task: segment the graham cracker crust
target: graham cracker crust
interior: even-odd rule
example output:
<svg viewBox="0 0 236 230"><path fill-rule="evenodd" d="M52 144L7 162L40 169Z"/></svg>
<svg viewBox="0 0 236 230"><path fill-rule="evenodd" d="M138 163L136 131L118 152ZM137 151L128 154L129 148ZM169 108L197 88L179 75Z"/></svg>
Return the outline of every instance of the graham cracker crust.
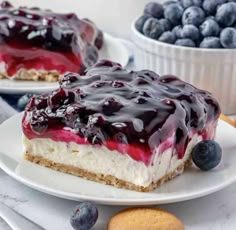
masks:
<svg viewBox="0 0 236 230"><path fill-rule="evenodd" d="M55 70L55 71L38 70L30 69L32 70L21 69L13 76L15 77L8 77L7 73L5 72L0 72L0 79L7 79L18 80L37 81L56 82L59 80L60 76L59 72Z"/></svg>
<svg viewBox="0 0 236 230"><path fill-rule="evenodd" d="M132 183L121 180L113 176L109 175L99 174L95 173L76 167L53 162L40 156L36 156L29 153L25 153L24 155L25 159L26 159L32 162L61 172L74 175L82 178L101 183L114 186L118 188L122 188L130 190L134 190L140 192L149 192L153 190L164 183L165 182L172 179L181 174L182 174L185 168L190 166L191 164L191 159L189 159L184 163L178 167L175 171L163 177L154 183L151 184L147 187L139 186Z"/></svg>

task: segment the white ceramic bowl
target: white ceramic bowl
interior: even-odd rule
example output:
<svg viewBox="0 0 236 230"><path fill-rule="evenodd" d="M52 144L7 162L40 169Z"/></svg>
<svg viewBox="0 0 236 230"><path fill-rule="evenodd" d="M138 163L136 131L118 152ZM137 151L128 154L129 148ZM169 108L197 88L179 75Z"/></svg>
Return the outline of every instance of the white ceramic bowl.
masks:
<svg viewBox="0 0 236 230"><path fill-rule="evenodd" d="M135 54L135 61L138 69L150 69L162 75L165 74L171 74L177 76L183 80L192 84L198 87L209 91L217 98L220 103L222 110L225 114L236 114L236 49L206 49L182 47L168 44L151 39L143 35L135 29L135 20L132 24L132 39L136 46L134 50Z"/></svg>

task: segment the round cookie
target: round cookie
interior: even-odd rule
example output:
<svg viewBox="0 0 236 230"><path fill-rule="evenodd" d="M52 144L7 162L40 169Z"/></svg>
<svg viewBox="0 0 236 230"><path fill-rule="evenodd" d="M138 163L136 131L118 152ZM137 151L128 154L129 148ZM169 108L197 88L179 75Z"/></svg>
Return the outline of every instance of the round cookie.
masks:
<svg viewBox="0 0 236 230"><path fill-rule="evenodd" d="M119 212L110 219L107 230L184 230L184 226L180 220L172 214L168 212L158 208L129 208Z"/></svg>

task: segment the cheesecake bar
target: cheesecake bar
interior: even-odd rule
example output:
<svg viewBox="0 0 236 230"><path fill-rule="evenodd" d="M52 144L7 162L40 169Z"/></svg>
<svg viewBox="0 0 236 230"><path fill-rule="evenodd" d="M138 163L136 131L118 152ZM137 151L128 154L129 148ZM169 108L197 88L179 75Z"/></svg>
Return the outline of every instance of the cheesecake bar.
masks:
<svg viewBox="0 0 236 230"><path fill-rule="evenodd" d="M24 155L26 159L53 169L114 186L144 192L152 190L164 182L182 173L191 160L190 155L193 147L202 140L209 140L214 139L218 120L220 113L220 108L217 102L210 93L196 88L174 76L160 76L149 70L135 71L129 71L122 68L119 64L108 61L101 61L87 70L85 76L81 76L71 73L66 74L61 80L59 89L45 94L33 97L27 106L23 118L22 125L24 136Z"/></svg>
<svg viewBox="0 0 236 230"><path fill-rule="evenodd" d="M75 72L83 75L85 69L91 66L97 62L99 56L98 51L103 46L103 34L89 19L79 19L74 13L62 14L55 13L49 10L45 10L35 7L31 8L23 7L13 7L8 1L3 1L0 5L0 23L1 27L0 32L0 78L6 78L20 80L49 81L58 81L59 77L67 72Z"/></svg>

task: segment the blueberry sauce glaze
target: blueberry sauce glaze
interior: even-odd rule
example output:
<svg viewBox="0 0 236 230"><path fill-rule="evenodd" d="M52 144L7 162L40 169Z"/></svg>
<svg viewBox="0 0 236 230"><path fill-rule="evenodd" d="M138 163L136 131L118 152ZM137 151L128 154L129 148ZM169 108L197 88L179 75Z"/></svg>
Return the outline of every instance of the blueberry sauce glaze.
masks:
<svg viewBox="0 0 236 230"><path fill-rule="evenodd" d="M86 74L82 79L78 74L68 73L60 80L60 88L50 93L33 97L27 106L22 123L25 136L30 139L37 138L50 138L56 141L74 142L81 144L104 145L109 149L129 154L134 159L149 164L152 158L153 152L156 147L162 146L162 152L166 149L172 147L177 149L178 158L183 158L187 144L191 141L191 137L195 134L201 135L203 139L213 139L218 117L220 114L220 109L216 100L207 92L196 88L180 80L174 76L159 76L155 73L147 70L130 72L122 68L119 64L106 61L100 61L86 71ZM173 135L175 142L173 146Z"/></svg>
<svg viewBox="0 0 236 230"><path fill-rule="evenodd" d="M31 69L42 70L56 70L61 74L67 72L74 72L82 74L86 68L96 63L98 56L98 50L103 46L103 33L90 21L86 19L80 20L74 13L64 14L53 13L51 10L43 10L35 7L33 8L22 7L16 8L12 6L9 2L3 1L0 5L0 62L6 63L6 71L9 77L14 75L18 70L22 68L27 70Z"/></svg>

